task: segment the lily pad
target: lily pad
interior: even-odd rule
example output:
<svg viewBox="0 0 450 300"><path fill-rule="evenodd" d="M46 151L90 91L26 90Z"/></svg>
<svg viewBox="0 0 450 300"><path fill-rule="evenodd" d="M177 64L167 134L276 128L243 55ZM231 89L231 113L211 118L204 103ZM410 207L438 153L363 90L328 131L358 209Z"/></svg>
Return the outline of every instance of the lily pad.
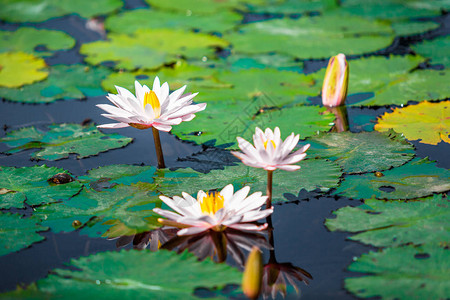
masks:
<svg viewBox="0 0 450 300"><path fill-rule="evenodd" d="M56 160L69 157L69 154L78 154L77 158L83 158L113 149L124 147L130 143L133 139L116 134L102 134L93 124L84 126L78 124L63 123L61 124L48 125L49 131L45 132L37 130L33 127L27 127L7 133L5 137L0 139L0 141L5 143L12 148L5 153L14 153L29 149L43 149L33 153L32 158L39 160Z"/></svg>
<svg viewBox="0 0 450 300"><path fill-rule="evenodd" d="M360 175L352 175L346 176L334 193L356 199L376 197L378 199L414 199L428 196L434 193L440 193L450 190L450 171L448 170L436 167L434 162L431 162L427 159L420 159L416 158L402 166L386 171L379 175L372 173Z"/></svg>
<svg viewBox="0 0 450 300"><path fill-rule="evenodd" d="M8 52L4 53L0 53L0 87L6 87L10 88L15 87L19 87L23 85L28 84L45 79L48 75L47 71L42 69L47 67L44 60L35 56L21 52Z"/></svg>
<svg viewBox="0 0 450 300"><path fill-rule="evenodd" d="M338 7L338 2L335 0L304 0L300 1L296 0L290 0L280 1L274 0L264 5L252 7L251 11L260 13L283 14L296 14L312 12L322 12L334 9Z"/></svg>
<svg viewBox="0 0 450 300"><path fill-rule="evenodd" d="M443 36L430 41L423 41L422 43L416 44L411 46L414 51L418 54L431 59L431 64L441 64L448 68L450 67L450 58L448 52L450 45L450 36Z"/></svg>
<svg viewBox="0 0 450 300"><path fill-rule="evenodd" d="M442 9L446 10L450 9L450 5L447 0L432 1L410 0L406 1L400 0L386 0L381 2L376 0L346 0L342 2L342 12L346 12L350 14L375 19L405 19L425 17L435 16L439 15Z"/></svg>
<svg viewBox="0 0 450 300"><path fill-rule="evenodd" d="M10 22L39 22L47 20L51 18L57 17L69 14L77 14L85 18L90 18L99 15L107 14L122 7L123 2L119 0L98 0L94 1L86 0L79 0L75 1L69 0L46 0L42 1L28 0L1 0L0 4L2 8L0 15L0 19Z"/></svg>
<svg viewBox="0 0 450 300"><path fill-rule="evenodd" d="M66 50L75 46L75 40L67 34L61 31L41 29L37 29L29 27L22 27L14 31L0 31L0 41L2 45L0 52L11 52L20 51L42 57L51 56L56 50ZM2 13L4 10L2 5L2 7Z"/></svg>
<svg viewBox="0 0 450 300"><path fill-rule="evenodd" d="M255 192L260 191L266 195L267 171L261 169L248 167L240 163L236 166L227 166L222 170L214 170L209 173L205 174L194 171L191 169L180 169L175 171L163 170L158 170L155 182L158 186L158 190L165 195L172 196L179 195L183 192L196 195L199 190L203 190L220 189L229 184L233 184L236 189L241 188L246 185L251 186L251 192ZM330 161L321 159L308 159L300 162L301 170L293 172L278 170L274 172L273 193L273 200L275 203L288 201L284 196L285 193L296 194L302 189L309 191L318 190L325 192L337 186L342 173L339 166Z"/></svg>
<svg viewBox="0 0 450 300"><path fill-rule="evenodd" d="M49 228L38 225L38 221L35 217L23 218L18 214L6 213L0 212L0 222L1 226L0 233L0 256L15 252L27 247L36 242L39 242L45 238L37 233L46 230Z"/></svg>
<svg viewBox="0 0 450 300"><path fill-rule="evenodd" d="M62 173L70 175L67 171L59 168L43 166L38 166L17 168L11 167L0 167L0 209L17 208L23 208L25 202L29 205L39 205L43 203L49 203L69 198L76 194L81 190L82 186L78 181L72 181L61 184L53 183L50 179L57 174Z"/></svg>
<svg viewBox="0 0 450 300"><path fill-rule="evenodd" d="M115 33L108 34L108 41L98 41L81 45L80 53L86 55L86 62L96 65L108 61L115 63L115 68L131 70L139 68L148 69L154 69L159 67L166 63L176 62L180 56L181 57L200 59L204 56L209 56L214 54L215 48L228 46L228 42L218 37L201 33L186 32L182 30L162 29L139 29L134 34L130 35Z"/></svg>
<svg viewBox="0 0 450 300"><path fill-rule="evenodd" d="M294 71L302 74L303 68L303 63L293 58L292 56L275 53L247 55L234 53L230 55L225 58L219 58L219 60L211 61L207 61L204 63L209 64L217 68L228 70L235 72L242 70L253 69L253 68L260 69L273 68L279 70ZM311 77L306 76L302 76L303 79Z"/></svg>
<svg viewBox="0 0 450 300"><path fill-rule="evenodd" d="M450 251L444 248L428 245L416 248L417 247L409 246L398 248L388 248L380 252L372 252L365 254L358 258L349 266L349 270L356 272L370 274L366 276L345 279L345 288L357 296L365 298L372 297L380 297L383 299L398 299L402 300L411 299L445 299L450 293Z"/></svg>
<svg viewBox="0 0 450 300"><path fill-rule="evenodd" d="M82 294L89 298L104 299L108 298L129 299L149 298L154 299L199 299L194 294L194 290L199 287L206 288L222 287L228 284L240 284L242 274L236 269L225 264L217 264L210 260L206 260L199 262L195 256L187 252L180 254L168 251L151 252L147 250L133 250L127 251L123 250L119 252L104 252L70 261L70 269L58 269L51 271L51 275L38 281L26 289L21 289L1 295L10 298L22 298L26 297L48 299L72 299Z"/></svg>
<svg viewBox="0 0 450 300"><path fill-rule="evenodd" d="M400 36L405 36L425 33L425 32L439 28L439 24L435 22L423 22L415 21L417 22L411 21L404 21L402 22L396 22L392 24L392 27L395 33Z"/></svg>
<svg viewBox="0 0 450 300"><path fill-rule="evenodd" d="M259 53L278 52L305 59L312 58L326 58L341 52L347 55L354 55L371 52L384 48L392 43L394 36L392 30L388 24L372 21L357 17L348 17L344 18L337 16L317 16L315 17L304 17L296 20L287 18L251 23L242 26L238 32L224 35L224 38L232 43L234 51L246 53Z"/></svg>
<svg viewBox="0 0 450 300"><path fill-rule="evenodd" d="M414 147L410 144L400 135L391 131L384 134L373 132L369 132L353 133L349 132L333 133L325 133L308 139L308 143L312 145L307 154L313 157L317 157L329 159L338 163L346 173L352 174L378 171L382 171L405 164L414 157Z"/></svg>
<svg viewBox="0 0 450 300"><path fill-rule="evenodd" d="M220 32L231 29L237 25L242 20L242 16L237 13L229 11L223 11L219 14L209 15L192 15L180 14L156 10L142 9L136 9L138 10L128 11L121 14L112 16L106 19L105 24L105 28L111 32L131 34L137 30L147 28L147 29L168 28L179 29L179 28L199 30L203 32Z"/></svg>
<svg viewBox="0 0 450 300"><path fill-rule="evenodd" d="M169 0L165 1L151 0L146 0L151 6L170 11L174 11L189 15L194 14L217 14L222 13L227 10L246 10L246 4L262 4L266 2L266 0L235 0L219 1L199 0L195 1L195 5L191 0Z"/></svg>
<svg viewBox="0 0 450 300"><path fill-rule="evenodd" d="M434 195L434 196L416 201L410 201L406 203L398 201L392 202L388 202L372 199L367 199L363 205L356 207L347 206L338 210L333 213L336 217L335 219L327 219L325 224L330 231L347 231L355 234L348 239L379 247L397 246L408 244L413 244L418 245L428 243L446 243L450 241L450 206L449 200L446 196L440 195Z"/></svg>
<svg viewBox="0 0 450 300"><path fill-rule="evenodd" d="M68 232L80 229L80 233L95 237L103 236L116 237L124 235L131 235L142 232L151 230L161 226L157 221L158 215L152 211L153 208L160 207L161 203L155 192L155 185L146 183L139 183L128 185L117 185L111 188L99 192L91 189L85 190L69 200L53 204L40 207L35 211L34 215L42 220L41 224L48 226L55 232Z"/></svg>
<svg viewBox="0 0 450 300"><path fill-rule="evenodd" d="M416 105L412 105L402 108L394 108L393 113L386 113L382 116L380 118L375 126L375 130L381 131L385 131L391 128L398 132L403 134L408 140L419 140L420 143L435 145L442 141L450 144L450 101L435 103L425 101Z"/></svg>
<svg viewBox="0 0 450 300"><path fill-rule="evenodd" d="M105 93L100 86L100 82L111 72L104 68L91 68L81 65L54 65L49 69L50 73L46 80L19 88L0 88L0 97L14 102L37 103L45 103L52 102L59 99L82 99L89 97L104 95Z"/></svg>

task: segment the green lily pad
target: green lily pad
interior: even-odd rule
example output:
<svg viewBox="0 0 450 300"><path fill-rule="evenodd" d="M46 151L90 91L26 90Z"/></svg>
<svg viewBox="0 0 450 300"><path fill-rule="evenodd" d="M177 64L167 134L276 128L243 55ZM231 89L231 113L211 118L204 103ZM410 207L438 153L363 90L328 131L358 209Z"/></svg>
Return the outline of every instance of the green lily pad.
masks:
<svg viewBox="0 0 450 300"><path fill-rule="evenodd" d="M378 199L411 199L424 197L436 193L445 192L450 190L450 171L448 170L436 167L435 163L431 162L427 159L416 159L412 160L404 165L384 172L382 177L377 177L376 174L371 173L360 175L352 175L346 176L334 193L356 199L376 197Z"/></svg>
<svg viewBox="0 0 450 300"><path fill-rule="evenodd" d="M399 248L388 248L380 252L372 252L363 255L355 260L349 267L350 271L362 273L367 273L370 275L354 278L345 278L345 288L357 296L365 298L378 296L384 299L397 299L401 300L412 299L446 299L450 293L450 254L448 249L429 245L425 245L417 248L412 246L408 246Z"/></svg>
<svg viewBox="0 0 450 300"><path fill-rule="evenodd" d="M392 131L382 134L375 132L369 132L353 133L349 132L333 133L325 133L308 139L308 143L312 145L307 154L313 157L317 157L329 159L338 163L346 173L354 174L378 171L382 171L405 164L414 157L414 147L409 143L400 135Z"/></svg>
<svg viewBox="0 0 450 300"><path fill-rule="evenodd" d="M45 238L37 233L49 229L37 224L38 220L34 217L24 218L18 214L6 213L0 212L0 222L1 226L0 233L0 256L15 252L27 247L36 242L39 242Z"/></svg>
<svg viewBox="0 0 450 300"><path fill-rule="evenodd" d="M237 10L246 11L246 5L251 4L255 5L262 4L266 2L266 0L235 0L219 1L199 0L195 1L195 3L189 0L169 0L165 1L151 0L146 0L146 2L150 4L150 6L170 11L174 11L189 15L194 14L215 14L217 15L227 10Z"/></svg>
<svg viewBox="0 0 450 300"><path fill-rule="evenodd" d="M410 0L405 1L401 0L386 0L381 2L376 0L345 0L342 4L342 8L341 12L346 12L350 14L375 19L405 19L425 17L435 16L440 14L441 9L447 10L450 9L450 5L447 0L430 1Z"/></svg>
<svg viewBox="0 0 450 300"><path fill-rule="evenodd" d="M246 24L237 32L224 35L224 38L231 42L236 52L251 53L259 53L278 52L305 59L312 58L324 58L341 53L348 55L354 55L371 52L384 48L392 43L394 36L392 30L388 24L372 21L357 17L318 16L316 17L305 17L295 20L286 18Z"/></svg>
<svg viewBox="0 0 450 300"><path fill-rule="evenodd" d="M257 168L248 167L240 163L236 166L225 166L224 170L214 170L209 173L205 174L197 172L191 169L180 169L175 171L163 170L158 170L156 174L155 182L158 186L158 190L165 195L170 196L179 195L183 192L196 195L199 190L203 190L220 189L229 184L233 184L237 190L246 185L251 186L251 193L261 191L265 196L267 184L267 171ZM337 186L342 172L339 166L332 162L327 160L317 159L310 159L299 162L301 169L297 171L291 172L279 170L275 171L273 177L273 203L289 201L283 195L288 193L297 195L300 190L312 191L317 189L324 192Z"/></svg>
<svg viewBox="0 0 450 300"><path fill-rule="evenodd" d="M364 205L353 207L348 206L335 211L336 218L326 220L325 224L330 231L347 231L355 234L348 239L379 247L397 246L408 244L413 244L418 245L426 243L446 242L450 241L450 209L449 200L446 196L440 195L434 195L434 196L416 201L410 201L406 203L398 201L392 202L388 202L372 199L366 200Z"/></svg>
<svg viewBox="0 0 450 300"><path fill-rule="evenodd" d="M57 184L48 180L57 174L62 173L70 174L62 169L43 165L39 166L17 168L11 167L0 167L0 209L8 209L13 207L18 208L23 208L25 202L29 205L39 205L43 203L49 203L69 198L76 194L81 190L82 186L78 181L73 181L61 184Z"/></svg>
<svg viewBox="0 0 450 300"><path fill-rule="evenodd" d="M28 0L1 0L0 3L2 9L0 13L0 19L10 22L41 22L52 18L74 13L86 18L90 18L99 15L107 14L116 10L123 6L123 2L119 0L95 0L97 1L83 0L72 1L70 0L46 0L42 1Z"/></svg>
<svg viewBox="0 0 450 300"><path fill-rule="evenodd" d="M96 65L106 61L111 61L116 63L115 68L131 70L139 68L148 69L154 69L159 67L166 63L176 62L180 56L191 58L200 59L204 56L210 56L214 54L215 48L228 46L228 42L218 37L201 33L186 32L182 30L162 29L140 29L131 35L112 33L108 35L108 41L98 41L81 45L80 53L87 56L85 59L88 63Z"/></svg>
<svg viewBox="0 0 450 300"><path fill-rule="evenodd" d="M380 118L375 126L375 130L381 131L385 131L391 128L398 132L402 133L408 140L420 140L420 143L436 145L442 141L450 144L450 101L446 101L435 103L425 101L416 105L412 105L402 108L394 108L393 113L386 113L382 116Z"/></svg>
<svg viewBox="0 0 450 300"><path fill-rule="evenodd" d="M75 40L67 34L61 31L41 29L37 29L29 27L22 27L14 31L0 31L0 41L2 45L0 52L13 52L20 51L42 57L51 56L56 50L66 50L75 46ZM4 11L2 5L2 12Z"/></svg>
<svg viewBox="0 0 450 300"><path fill-rule="evenodd" d="M106 19L105 24L105 28L111 32L131 34L137 30L147 28L147 29L168 28L179 29L179 28L199 30L203 32L220 32L231 29L237 25L241 21L242 17L240 14L229 11L223 11L219 14L211 15L192 15L180 14L156 10L142 9L136 9L138 10L128 11L121 14L112 16Z"/></svg>
<svg viewBox="0 0 450 300"><path fill-rule="evenodd" d="M266 54L261 54L250 55L238 54L232 54L224 58L219 58L219 60L204 62L209 63L216 68L228 70L235 72L242 70L253 69L260 69L273 68L279 70L294 71L300 73L303 71L303 63L295 60L293 57L286 55L275 53L270 53ZM302 81L309 76L302 76Z"/></svg>
<svg viewBox="0 0 450 300"><path fill-rule="evenodd" d="M88 183L90 187L96 190L100 190L111 187L111 185L123 184L128 185L135 183L142 182L153 183L153 176L156 170L156 168L152 166L142 166L126 165L111 165L89 170L87 176L82 176L78 177L79 182Z"/></svg>
<svg viewBox="0 0 450 300"><path fill-rule="evenodd" d="M413 35L417 34L421 34L428 31L436 29L439 27L439 24L435 22L404 21L405 22L396 22L391 25L396 35L403 36Z"/></svg>
<svg viewBox="0 0 450 300"><path fill-rule="evenodd" d="M72 299L82 294L88 298L107 299L105 298L130 299L148 298L153 299L199 299L193 295L196 288L207 288L222 287L228 284L240 284L242 274L236 269L225 264L217 264L210 260L206 260L199 262L195 256L187 252L180 254L167 251L150 252L149 250L123 250L119 252L105 252L72 260L70 266L73 270L63 269L54 269L48 277L40 280L26 289L21 289L1 295L10 298L22 298L26 297L48 299Z"/></svg>
<svg viewBox="0 0 450 300"><path fill-rule="evenodd" d="M443 36L430 41L423 41L422 43L416 44L411 46L414 51L418 54L431 59L431 64L442 64L449 69L450 65L450 58L448 52L450 45L450 36Z"/></svg>
<svg viewBox="0 0 450 300"><path fill-rule="evenodd" d="M106 79L102 81L102 86L108 91L112 93L117 93L115 86L123 87L133 92L135 88L134 82L137 80L141 83L152 87L154 79L157 75L162 82L168 82L171 90L177 89L187 84L187 88L186 92L197 92L207 88L214 88L218 89L231 86L229 84L221 83L214 77L215 70L210 68L205 68L185 63L186 62L178 61L172 67L164 67L156 71L150 71L140 70L132 72L121 72L111 73Z"/></svg>
<svg viewBox="0 0 450 300"><path fill-rule="evenodd" d="M19 87L23 85L28 84L45 79L48 75L48 71L42 69L47 67L44 60L35 56L21 52L8 52L6 53L0 53L0 87L6 87L10 88L15 87Z"/></svg>
<svg viewBox="0 0 450 300"><path fill-rule="evenodd" d="M292 0L280 1L274 0L269 3L265 5L252 7L252 12L264 13L279 14L297 14L311 12L321 12L334 9L338 7L338 1L334 0L304 0L300 1L296 0Z"/></svg>
<svg viewBox="0 0 450 300"><path fill-rule="evenodd" d="M130 143L133 139L116 134L102 134L93 124L84 126L77 124L62 123L62 124L48 125L49 131L45 132L37 130L33 127L27 127L7 133L5 137L0 139L0 143L1 141L14 148L9 150L5 153L14 153L29 149L43 149L31 154L32 158L40 160L56 160L66 158L72 153L78 154L77 158L83 158L113 149L124 147Z"/></svg>
<svg viewBox="0 0 450 300"><path fill-rule="evenodd" d="M100 81L112 72L104 68L91 68L81 65L56 65L51 67L49 76L46 80L19 88L0 88L0 97L14 102L37 103L45 103L52 102L59 99L82 99L89 97L104 95L105 93L100 86Z"/></svg>
<svg viewBox="0 0 450 300"><path fill-rule="evenodd" d="M74 197L69 200L53 204L40 207L35 211L34 215L42 220L41 224L48 226L55 232L69 232L79 229L81 234L85 234L94 237L105 236L112 237L116 237L124 235L130 235L155 229L161 226L157 221L158 215L152 211L153 208L160 207L161 203L155 192L155 185L147 183L138 183L129 185L117 185L111 188L99 192L91 189L84 190Z"/></svg>

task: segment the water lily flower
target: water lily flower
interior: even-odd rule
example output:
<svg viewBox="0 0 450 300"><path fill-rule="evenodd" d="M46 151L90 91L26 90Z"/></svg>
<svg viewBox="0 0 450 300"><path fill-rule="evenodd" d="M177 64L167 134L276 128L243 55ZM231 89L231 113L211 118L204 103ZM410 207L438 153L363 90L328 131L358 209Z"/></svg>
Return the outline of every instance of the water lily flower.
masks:
<svg viewBox="0 0 450 300"><path fill-rule="evenodd" d="M187 86L184 86L169 94L169 86L167 82L160 85L159 77L155 77L152 91L147 85L142 86L138 81L135 81L136 96L126 89L121 87L116 86L118 95L110 94L106 97L115 105L102 104L96 105L109 114L102 114L102 116L118 121L117 123L99 125L100 128L119 128L131 126L140 129L145 129L153 127L159 130L167 132L170 131L173 125L177 125L184 121L189 121L193 119L196 113L205 109L207 103L196 104L192 104L192 100L198 93L182 95Z"/></svg>
<svg viewBox="0 0 450 300"><path fill-rule="evenodd" d="M266 202L267 196L262 196L262 192L256 192L248 196L251 187L247 186L239 190L234 193L233 185L229 184L219 192L213 191L206 193L201 190L197 193L197 200L187 193L183 192L183 197L175 196L171 198L164 196L159 196L162 201L176 212L155 208L153 211L168 219L158 219L159 222L165 225L182 228L177 234L180 236L198 234L207 230L222 231L228 228L244 231L259 231L267 228L267 224L262 225L258 225L250 223L272 214L273 208L261 210L261 206Z"/></svg>
<svg viewBox="0 0 450 300"><path fill-rule="evenodd" d="M344 104L347 95L349 76L349 67L345 55L341 53L336 56L331 57L328 64L323 84L322 91L322 102L324 106L333 107L339 106Z"/></svg>
<svg viewBox="0 0 450 300"><path fill-rule="evenodd" d="M242 161L246 165L257 168L262 168L268 171L267 195L268 195L267 205L268 209L271 205L272 187L272 175L274 170L279 169L290 171L294 171L300 169L300 166L294 164L304 159L306 155L305 151L310 147L309 143L293 153L291 152L297 144L299 140L299 134L295 135L292 133L283 141L281 138L280 130L277 126L273 132L269 127L263 132L260 128L256 127L256 131L253 137L254 146L243 138L237 136L238 145L242 152L231 151L231 153Z"/></svg>
<svg viewBox="0 0 450 300"><path fill-rule="evenodd" d="M136 96L126 89L121 87L116 86L118 95L108 94L107 98L115 105L102 104L96 105L108 113L101 115L119 122L119 123L104 124L97 127L102 128L121 128L131 126L135 128L142 129L152 128L158 160L158 165L161 169L165 167L158 130L167 132L171 130L173 125L177 125L184 121L189 121L193 119L196 113L205 109L207 103L193 104L192 99L199 93L189 94L182 94L185 91L186 85L169 94L169 84L166 82L161 85L158 77L155 77L152 91L146 85L142 86L138 81L135 81L135 86Z"/></svg>

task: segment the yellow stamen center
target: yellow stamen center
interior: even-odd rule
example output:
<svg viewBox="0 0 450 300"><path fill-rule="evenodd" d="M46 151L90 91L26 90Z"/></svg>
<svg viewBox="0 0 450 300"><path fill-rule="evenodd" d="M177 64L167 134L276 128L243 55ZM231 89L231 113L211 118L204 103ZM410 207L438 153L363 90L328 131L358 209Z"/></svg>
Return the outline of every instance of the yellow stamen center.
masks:
<svg viewBox="0 0 450 300"><path fill-rule="evenodd" d="M210 191L207 196L205 196L201 201L200 199L200 204L201 210L203 214L207 214L214 215L219 209L223 208L224 203L224 199L223 196L219 193L215 191Z"/></svg>
<svg viewBox="0 0 450 300"><path fill-rule="evenodd" d="M270 141L272 143L274 150L276 147L276 145L274 141L272 140L266 140L264 143L264 148L267 149L268 142Z"/></svg>
<svg viewBox="0 0 450 300"><path fill-rule="evenodd" d="M157 96L154 91L148 91L150 92L146 92L144 98L144 109L147 104L150 104L153 110L155 118L159 118L161 114L161 107L160 102Z"/></svg>

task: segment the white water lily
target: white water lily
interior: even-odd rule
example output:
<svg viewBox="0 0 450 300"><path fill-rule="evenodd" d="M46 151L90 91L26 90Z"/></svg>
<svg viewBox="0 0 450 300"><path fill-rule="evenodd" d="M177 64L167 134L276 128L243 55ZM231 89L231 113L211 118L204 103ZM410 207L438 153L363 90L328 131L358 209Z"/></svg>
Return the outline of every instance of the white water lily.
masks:
<svg viewBox="0 0 450 300"><path fill-rule="evenodd" d="M267 224L259 225L250 223L273 214L273 208L261 210L261 206L266 202L267 196L262 196L262 192L256 192L248 196L251 187L246 186L235 193L232 185L230 183L219 192L211 191L208 194L201 190L198 193L196 199L187 193L182 193L183 197L175 196L171 198L164 196L159 196L162 201L176 212L155 208L154 211L167 219L158 219L159 222L165 225L182 228L177 234L181 236L197 234L209 230L222 231L228 228L245 231L259 231L267 228Z"/></svg>
<svg viewBox="0 0 450 300"><path fill-rule="evenodd" d="M116 86L118 94L110 94L106 97L115 105L102 104L96 105L109 114L102 114L102 116L118 121L120 123L115 123L99 125L100 128L121 128L131 126L140 129L154 128L161 131L170 131L173 125L177 125L184 121L189 121L193 119L196 113L205 109L207 103L192 104L192 100L198 93L183 95L186 85L169 94L169 86L167 82L160 85L159 77L155 77L152 91L146 85L142 86L138 81L135 81L136 96L126 89L121 87Z"/></svg>
<svg viewBox="0 0 450 300"><path fill-rule="evenodd" d="M304 146L295 152L291 153L299 141L299 134L295 135L292 133L283 141L281 138L280 130L277 126L273 132L269 127L263 132L258 126L253 137L254 146L243 138L237 137L239 147L243 153L234 151L230 152L239 159L246 165L257 168L262 168L268 171L273 171L277 169L280 169L288 171L294 171L300 169L300 166L294 164L304 159L306 155L305 151L311 146L308 144Z"/></svg>

